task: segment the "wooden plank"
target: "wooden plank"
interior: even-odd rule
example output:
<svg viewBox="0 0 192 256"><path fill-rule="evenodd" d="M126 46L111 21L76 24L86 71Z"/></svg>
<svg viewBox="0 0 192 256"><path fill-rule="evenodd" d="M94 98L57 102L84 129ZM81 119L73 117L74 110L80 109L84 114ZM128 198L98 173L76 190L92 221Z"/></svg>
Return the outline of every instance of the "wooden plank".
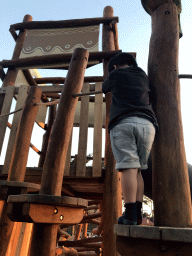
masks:
<svg viewBox="0 0 192 256"><path fill-rule="evenodd" d="M89 96L83 96L81 100L80 122L79 143L78 150L77 161L76 176L84 176L85 178L86 170L86 162L87 144L88 126L88 121L89 103ZM82 92L89 92L89 84L87 83L85 83L82 89Z"/></svg>
<svg viewBox="0 0 192 256"><path fill-rule="evenodd" d="M92 172L93 177L101 177L102 173L102 168L101 170L102 164L101 166L102 156L102 110L103 98L103 94L97 94L99 95L95 95L94 114L94 133L93 152L93 174ZM95 88L96 91L98 91L101 89L101 85L100 83L96 83Z"/></svg>
<svg viewBox="0 0 192 256"><path fill-rule="evenodd" d="M15 222L13 228L13 230L12 230L10 239L6 253L6 255L4 256L15 256L16 254L17 247L19 238L21 231L22 227L22 223Z"/></svg>
<svg viewBox="0 0 192 256"><path fill-rule="evenodd" d="M32 233L33 225L32 223L26 223L26 227L24 232L23 235L22 246L19 250L18 248L18 255L15 256L25 255L28 255L30 243Z"/></svg>
<svg viewBox="0 0 192 256"><path fill-rule="evenodd" d="M5 158L4 167L2 173L3 174L8 174L10 166L13 150L13 149L15 142L17 130L19 123L22 111L15 113L13 118L11 130L8 143L7 150ZM29 86L27 85L21 85L19 89L19 90L16 107L15 106L15 110L22 108L26 99Z"/></svg>
<svg viewBox="0 0 192 256"><path fill-rule="evenodd" d="M72 142L72 140L73 130L72 130L69 144L67 153L65 165L64 170L64 176L69 176L70 174L71 157Z"/></svg>
<svg viewBox="0 0 192 256"><path fill-rule="evenodd" d="M7 86L6 91L5 97L4 100L2 109L1 114L2 115L9 113L11 108L12 100L14 95L15 87L13 86ZM5 134L8 120L9 116L3 116L5 117L0 117L0 154L1 156L1 152L3 144Z"/></svg>

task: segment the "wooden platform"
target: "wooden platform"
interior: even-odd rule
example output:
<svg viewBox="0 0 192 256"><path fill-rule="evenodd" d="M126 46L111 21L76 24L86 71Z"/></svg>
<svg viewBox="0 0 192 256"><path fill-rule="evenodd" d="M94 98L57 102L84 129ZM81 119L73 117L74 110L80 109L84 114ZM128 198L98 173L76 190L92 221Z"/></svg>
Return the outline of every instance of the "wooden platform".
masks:
<svg viewBox="0 0 192 256"><path fill-rule="evenodd" d="M74 176L65 176L63 180L62 195L65 196L65 195L87 199L96 200L102 200L103 194L103 174L102 177L92 177L91 175L92 171L92 167L87 167L86 170L86 177L76 177L74 172ZM34 183L39 184L41 183L41 179L42 173L43 168L33 167L27 167L25 179L25 182L30 182ZM7 175L1 175L3 167L1 164L0 169L0 180L7 180Z"/></svg>
<svg viewBox="0 0 192 256"><path fill-rule="evenodd" d="M156 256L160 255L169 256L192 256L192 228L176 228L166 227L136 226L122 225L114 224L114 232L116 236L117 248L118 251L121 256L135 255L140 256Z"/></svg>

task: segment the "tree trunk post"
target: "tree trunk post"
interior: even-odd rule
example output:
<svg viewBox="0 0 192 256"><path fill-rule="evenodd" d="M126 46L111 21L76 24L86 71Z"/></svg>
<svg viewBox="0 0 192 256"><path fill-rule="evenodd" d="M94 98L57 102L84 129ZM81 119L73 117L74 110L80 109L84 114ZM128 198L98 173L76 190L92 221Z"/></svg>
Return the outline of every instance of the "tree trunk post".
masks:
<svg viewBox="0 0 192 256"><path fill-rule="evenodd" d="M27 97L23 112L21 118L20 124L18 128L15 146L14 146L9 173L8 176L8 181L15 181L24 182L25 175L27 162L31 136L33 127L35 120L36 115L39 107L34 105L34 103L39 103L41 98L42 93L40 89L36 87L31 87L31 88ZM7 216L7 204L5 200L0 206L0 246L0 256L4 256L7 250L11 236L14 224Z"/></svg>
<svg viewBox="0 0 192 256"><path fill-rule="evenodd" d="M180 96L180 87L178 73L178 52L179 40L178 17L176 6L172 1L158 6L158 1L153 1L153 4L157 4L157 8L151 13L152 23L152 33L150 43L148 67L148 72L150 84L152 89L154 110L160 127L155 139L152 152L153 168L153 193L155 217L155 226L184 227L188 227L192 225L191 208L191 200L187 165L185 153L181 113Z"/></svg>
<svg viewBox="0 0 192 256"><path fill-rule="evenodd" d="M122 209L122 201L121 190L120 175L115 169L115 160L112 152L109 133L108 134L109 113L111 102L111 93L106 96L106 138L105 145L105 178L104 182L103 205L103 212L102 216L103 220L103 255L106 256L110 255L111 256L115 256L119 255L116 249L116 237L113 231L113 227L117 222L117 218L121 215ZM110 24L108 25L103 25L103 51L111 51L115 50L114 38L114 34L112 30L112 25ZM113 7L107 6L104 10L104 17L113 17ZM105 79L109 72L107 68L108 61L105 60L103 64L104 75Z"/></svg>
<svg viewBox="0 0 192 256"><path fill-rule="evenodd" d="M79 48L74 51L65 82L62 92L55 120L52 128L47 152L44 165L43 170L41 185L40 194L52 195L57 196L61 196L61 192L63 179L65 160L67 155L67 151L73 126L74 117L76 105L78 98L71 95L81 92L84 80L84 75L88 60L89 52L83 48ZM31 247L31 256L48 256L55 256L55 252L57 235L58 225L56 224L34 224Z"/></svg>
<svg viewBox="0 0 192 256"><path fill-rule="evenodd" d="M26 29L22 30L21 30L17 38L17 39L15 47L12 58L12 60L19 59L20 54L23 47L25 38L27 31ZM8 70L5 77L3 81L2 87L6 87L9 85L15 86L15 81L18 73L18 69L8 69ZM24 22L28 22L32 21L33 17L29 15L25 15L23 21ZM4 98L5 96L3 95L4 94L0 95L0 112L1 114Z"/></svg>

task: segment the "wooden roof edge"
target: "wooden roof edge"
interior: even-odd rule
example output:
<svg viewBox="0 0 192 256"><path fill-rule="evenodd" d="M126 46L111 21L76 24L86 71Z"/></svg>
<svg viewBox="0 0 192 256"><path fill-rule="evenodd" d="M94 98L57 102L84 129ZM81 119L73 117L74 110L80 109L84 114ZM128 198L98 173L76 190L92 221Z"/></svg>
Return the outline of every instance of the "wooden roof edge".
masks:
<svg viewBox="0 0 192 256"><path fill-rule="evenodd" d="M114 17L106 18L94 18L78 19L70 20L50 21L37 21L23 22L10 25L10 31L25 29L42 29L61 28L79 27L84 26L90 26L102 24L106 24L119 22L119 17L115 16Z"/></svg>

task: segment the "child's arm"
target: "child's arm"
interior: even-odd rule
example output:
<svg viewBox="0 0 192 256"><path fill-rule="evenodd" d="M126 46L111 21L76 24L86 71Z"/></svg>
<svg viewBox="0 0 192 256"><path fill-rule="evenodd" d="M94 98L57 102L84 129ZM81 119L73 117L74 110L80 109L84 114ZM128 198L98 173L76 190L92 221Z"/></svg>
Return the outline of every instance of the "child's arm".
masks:
<svg viewBox="0 0 192 256"><path fill-rule="evenodd" d="M107 77L102 84L102 90L104 94L108 94L106 93L110 92L110 88L109 77Z"/></svg>

